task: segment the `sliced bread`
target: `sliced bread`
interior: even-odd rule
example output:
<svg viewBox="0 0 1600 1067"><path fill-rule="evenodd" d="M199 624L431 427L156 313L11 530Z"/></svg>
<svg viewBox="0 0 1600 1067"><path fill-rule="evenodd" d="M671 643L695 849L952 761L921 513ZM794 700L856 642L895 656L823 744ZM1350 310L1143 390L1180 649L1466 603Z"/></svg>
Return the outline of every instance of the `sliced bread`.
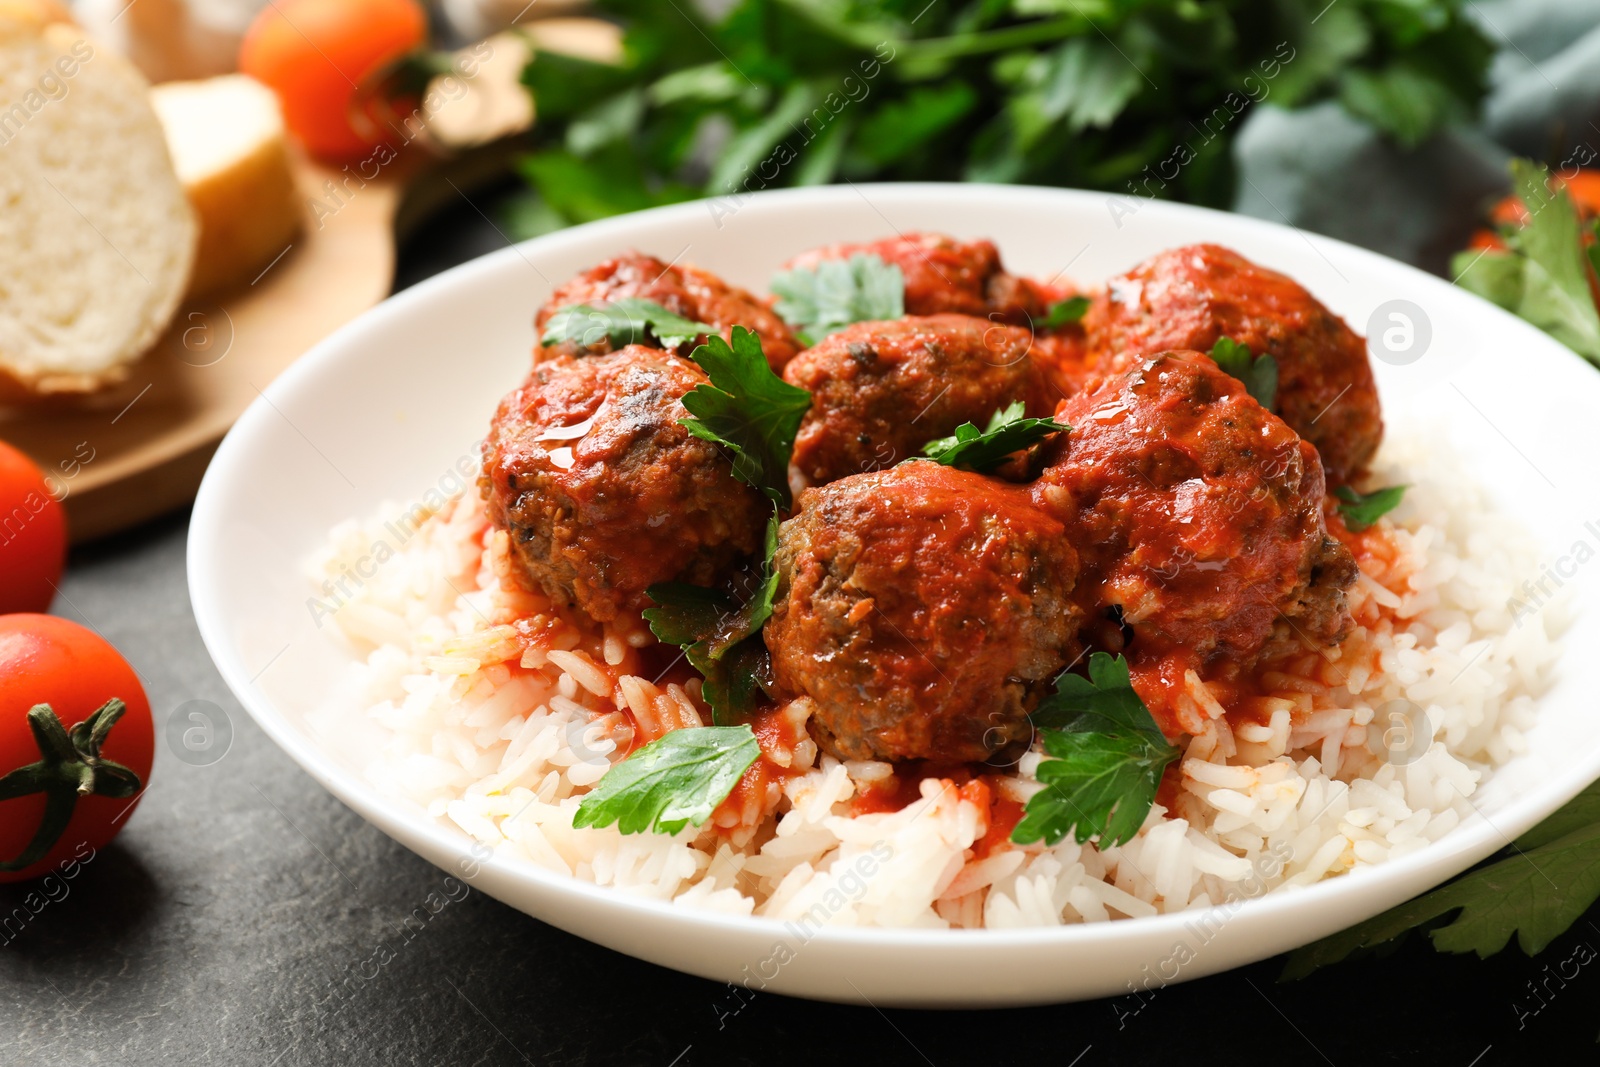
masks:
<svg viewBox="0 0 1600 1067"><path fill-rule="evenodd" d="M72 27L0 16L0 204L0 380L0 393L14 400L49 394L88 392L117 382L165 329L186 289L196 243L196 220L174 172L161 128L147 99L148 84L130 64Z"/></svg>

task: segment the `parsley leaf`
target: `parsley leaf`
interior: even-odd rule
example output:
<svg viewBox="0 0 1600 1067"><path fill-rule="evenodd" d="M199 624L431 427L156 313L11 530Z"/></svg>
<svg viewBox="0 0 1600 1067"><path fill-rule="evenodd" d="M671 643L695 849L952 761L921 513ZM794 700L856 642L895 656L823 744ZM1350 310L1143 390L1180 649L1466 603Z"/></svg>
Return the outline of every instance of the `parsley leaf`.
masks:
<svg viewBox="0 0 1600 1067"><path fill-rule="evenodd" d="M856 322L898 319L904 315L904 276L900 267L875 256L859 253L844 260L823 260L811 267L797 268L774 275L770 288L777 299L773 307L796 331L803 343L810 345L828 334Z"/></svg>
<svg viewBox="0 0 1600 1067"><path fill-rule="evenodd" d="M1041 329L1054 329L1081 320L1090 305L1090 300L1082 296L1076 296L1053 303L1049 308L1046 317L1038 324Z"/></svg>
<svg viewBox="0 0 1600 1067"><path fill-rule="evenodd" d="M1518 841L1517 851L1363 923L1293 952L1282 977L1299 978L1318 968L1344 960L1352 954L1391 941L1413 929L1454 914L1453 921L1428 930L1435 949L1455 953L1474 952L1483 958L1501 951L1515 933L1519 947L1530 956L1541 951L1579 919L1600 895L1600 823L1594 822L1600 791L1597 783Z"/></svg>
<svg viewBox="0 0 1600 1067"><path fill-rule="evenodd" d="M681 582L657 583L646 591L656 605L641 613L655 636L663 642L684 646L686 660L703 676L702 696L711 707L715 724L728 725L753 711L763 679L768 673L770 660L759 632L772 613L779 580L773 559L776 550L779 519L775 510L766 529L764 558L753 594L742 603L723 591Z"/></svg>
<svg viewBox="0 0 1600 1067"><path fill-rule="evenodd" d="M1600 272L1600 253L1592 247L1585 251L1582 224L1569 195L1563 189L1550 189L1545 169L1524 159L1511 161L1515 189L1528 209L1527 226L1503 231L1508 252L1461 252L1451 261L1457 284L1529 321L1592 362L1600 363L1600 313L1589 285L1590 272Z"/></svg>
<svg viewBox="0 0 1600 1067"><path fill-rule="evenodd" d="M1253 358L1249 347L1224 336L1217 339L1210 353L1212 360L1225 372L1245 385L1248 392L1263 407L1271 411L1274 405L1279 373L1275 358L1269 353Z"/></svg>
<svg viewBox="0 0 1600 1067"><path fill-rule="evenodd" d="M1128 663L1124 657L1098 652L1091 654L1088 665L1088 678L1065 671L1055 680L1053 693L1046 697L1029 717L1040 728L1062 728L1071 730L1110 733L1141 732L1153 741L1164 742L1164 737L1132 685Z"/></svg>
<svg viewBox="0 0 1600 1067"><path fill-rule="evenodd" d="M733 475L764 493L776 506L787 510L790 503L788 468L796 432L812 401L808 390L787 383L770 369L757 335L739 325L732 330L732 345L714 333L688 356L705 370L711 383L699 385L680 400L692 417L679 420L694 436L725 446L733 453Z"/></svg>
<svg viewBox="0 0 1600 1067"><path fill-rule="evenodd" d="M1459 286L1514 314L1518 314L1524 290L1524 260L1514 252L1485 251L1481 253L1461 252L1452 258L1451 269Z"/></svg>
<svg viewBox="0 0 1600 1067"><path fill-rule="evenodd" d="M701 825L732 790L762 751L751 727L743 726L689 728L671 731L610 768L581 803L573 819L574 828L616 826L624 835L652 830L673 835L689 824Z"/></svg>
<svg viewBox="0 0 1600 1067"><path fill-rule="evenodd" d="M1399 505L1408 486L1402 485L1383 488L1364 494L1347 485L1340 485L1333 490L1334 495L1341 501L1338 508L1348 528L1353 532L1359 532L1371 526L1381 517Z"/></svg>
<svg viewBox="0 0 1600 1067"><path fill-rule="evenodd" d="M642 614L656 638L664 643L691 646L717 632L738 607L731 598L720 590L683 582L672 581L653 584L647 590L647 595L657 606L645 609Z"/></svg>
<svg viewBox="0 0 1600 1067"><path fill-rule="evenodd" d="M1589 266L1584 252L1579 214L1565 190L1550 190L1545 169L1522 159L1512 161L1513 180L1530 214L1527 227L1508 236L1508 244L1525 256L1524 290L1517 313L1592 361L1600 361L1600 313L1589 285Z"/></svg>
<svg viewBox="0 0 1600 1067"><path fill-rule="evenodd" d="M1058 432L1069 431L1070 427L1047 418L1023 418L1024 405L1020 400L992 414L985 429L981 432L973 423L965 423L957 427L953 435L928 442L922 449L924 456L940 464L981 472L990 470L1004 462L1006 458Z"/></svg>
<svg viewBox="0 0 1600 1067"><path fill-rule="evenodd" d="M1339 99L1349 113L1391 136L1404 148L1412 149L1448 122L1468 114L1460 96L1451 85L1416 64L1396 61L1384 69L1348 71L1341 80Z"/></svg>
<svg viewBox="0 0 1600 1067"><path fill-rule="evenodd" d="M1515 841L1516 848L1526 851L1538 848L1592 825L1600 823L1600 783L1595 783Z"/></svg>
<svg viewBox="0 0 1600 1067"><path fill-rule="evenodd" d="M646 342L652 335L666 348L676 348L701 335L715 335L718 329L713 325L695 322L677 314L657 303L637 297L624 297L613 301L568 306L556 312L548 321L541 340L542 347L570 341L586 349L608 340L615 347Z"/></svg>
<svg viewBox="0 0 1600 1067"><path fill-rule="evenodd" d="M1041 840L1052 846L1072 832L1079 844L1098 834L1102 845L1115 846L1134 837L1151 808L1165 768L1182 754L1168 742L1132 686L1126 658L1097 651L1090 658L1087 679L1064 671L1055 681L1055 692L1046 698L1032 716L1050 759L1041 762L1037 776L1048 787L1031 798L1010 839L1019 845Z"/></svg>
<svg viewBox="0 0 1600 1067"><path fill-rule="evenodd" d="M1019 128L1024 145L1036 144L1040 137L1061 126L1074 137L1088 129L1109 127L1143 88L1141 74L1109 40L1076 37L1051 53L1038 57L1024 75L1023 83L1034 91L1017 99L1023 113ZM1030 105L1038 110L1033 122L1024 118Z"/></svg>
<svg viewBox="0 0 1600 1067"><path fill-rule="evenodd" d="M966 116L980 102L977 93L964 82L954 81L914 87L901 100L891 100L871 113L861 126L857 138L857 149L866 163L878 167L885 167L905 159Z"/></svg>

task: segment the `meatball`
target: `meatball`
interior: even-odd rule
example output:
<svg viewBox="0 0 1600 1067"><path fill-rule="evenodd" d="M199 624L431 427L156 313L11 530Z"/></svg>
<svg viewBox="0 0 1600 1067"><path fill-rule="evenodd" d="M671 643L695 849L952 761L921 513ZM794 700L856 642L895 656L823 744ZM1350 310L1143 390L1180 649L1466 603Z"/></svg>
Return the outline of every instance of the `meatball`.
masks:
<svg viewBox="0 0 1600 1067"><path fill-rule="evenodd" d="M739 325L755 333L762 341L763 351L774 370L779 370L801 347L785 323L763 301L744 290L732 286L708 272L691 266L667 264L651 256L633 252L591 268L557 289L538 312L534 323L541 339L549 319L563 308L580 304L596 304L628 297L648 299L685 318L717 327L725 339L731 339L732 326ZM586 348L567 344L546 347L535 356L599 354L612 350L608 340L602 339Z"/></svg>
<svg viewBox="0 0 1600 1067"><path fill-rule="evenodd" d="M1052 678L1074 658L1081 615L1071 599L1077 563L1058 522L1032 505L1025 489L929 461L920 461L850 477L802 493L797 513L781 526L776 561L780 582L774 613L763 631L778 687L816 702L811 726L822 748L842 759L977 761L1032 737L1027 716Z"/></svg>
<svg viewBox="0 0 1600 1067"><path fill-rule="evenodd" d="M1092 368L1107 375L1127 370L1145 356L1168 350L1191 349L1207 352L1222 335L1249 346L1254 355L1271 353L1278 363L1279 377L1274 409L1290 427L1315 446L1331 480L1344 483L1369 462L1383 437L1379 400L1364 341L1297 282L1216 245L1196 245L1163 252L1108 283L1106 295L1093 305L1086 319Z"/></svg>
<svg viewBox="0 0 1600 1067"><path fill-rule="evenodd" d="M679 398L708 379L694 363L658 350L630 345L613 354L590 358L561 357L536 365L526 382L502 400L486 440L482 484L492 522L511 534L513 557L531 585L603 622L646 606L645 589L656 582L676 579L716 585L760 547L768 508L759 493L734 479L728 459L714 445L692 436L677 420L688 416Z"/></svg>
<svg viewBox="0 0 1600 1067"><path fill-rule="evenodd" d="M992 314L1005 321L1024 326L1044 316L1057 295L1047 286L1004 272L996 246L988 240L964 242L936 233L911 233L873 242L837 244L809 251L789 262L787 268L810 267L823 260L847 259L858 254L872 255L900 267L905 278L904 311L912 316L957 313L985 317Z"/></svg>
<svg viewBox="0 0 1600 1067"><path fill-rule="evenodd" d="M822 484L848 475L880 469L917 454L924 443L950 434L965 421L983 426L997 409L1022 400L1029 416L1047 416L1058 398L1040 365L1031 358L1027 331L963 315L938 316L852 324L795 357L784 370L784 379L811 392L813 402L798 432L791 460L795 469L808 484Z"/></svg>
<svg viewBox="0 0 1600 1067"><path fill-rule="evenodd" d="M1350 625L1344 594L1358 574L1350 550L1327 534L1323 516L1325 480L1315 450L1201 353L1163 353L1090 392L1064 400L1055 417L1074 428L1050 446L1050 462L1031 489L1037 504L1061 520L1082 561L1075 594L1089 618L1102 628L1098 643L1115 647L1123 626L1132 632L1131 654L1148 665L1173 653L1184 666L1199 668L1218 658L1246 664L1263 649L1281 618L1307 639L1327 646L1345 637Z"/></svg>

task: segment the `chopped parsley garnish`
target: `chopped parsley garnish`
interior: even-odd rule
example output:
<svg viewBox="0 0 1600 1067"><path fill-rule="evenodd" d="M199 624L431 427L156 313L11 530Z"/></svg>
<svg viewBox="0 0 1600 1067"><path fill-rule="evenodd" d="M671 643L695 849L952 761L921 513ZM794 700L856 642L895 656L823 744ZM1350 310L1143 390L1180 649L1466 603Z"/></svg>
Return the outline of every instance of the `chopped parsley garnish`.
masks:
<svg viewBox="0 0 1600 1067"><path fill-rule="evenodd" d="M788 465L797 429L812 400L808 391L785 382L770 369L757 335L741 326L732 328L732 344L713 334L689 355L711 378L681 398L691 417L679 421L695 436L726 447L732 454L734 476L761 491L775 506L766 531L764 555L753 593L741 603L726 591L677 582L657 583L645 592L657 604L643 613L657 639L684 647L687 661L704 677L702 693L718 725L730 724L753 711L771 662L759 632L771 612L779 580L773 565L780 511L789 507Z"/></svg>
<svg viewBox="0 0 1600 1067"><path fill-rule="evenodd" d="M1562 189L1551 189L1546 169L1526 160L1511 161L1514 188L1528 209L1525 227L1508 226L1501 232L1508 249L1503 252L1460 252L1453 259L1452 268L1457 284L1532 323L1592 362L1600 363L1600 314L1589 281L1591 272L1600 273L1600 246L1585 250L1583 228L1570 196Z"/></svg>
<svg viewBox="0 0 1600 1067"><path fill-rule="evenodd" d="M732 329L732 345L714 333L688 356L703 368L711 380L686 394L680 401L693 417L679 420L695 436L726 447L732 452L734 476L764 493L778 508L787 509L790 503L788 468L796 432L812 401L809 391L785 382L769 367L757 335L739 325Z"/></svg>
<svg viewBox="0 0 1600 1067"><path fill-rule="evenodd" d="M1217 339L1209 355L1221 370L1244 383L1249 394L1263 407L1270 411L1274 406L1279 370L1275 358L1270 354L1253 357L1249 347L1224 336Z"/></svg>
<svg viewBox="0 0 1600 1067"><path fill-rule="evenodd" d="M1091 304L1088 298L1081 296L1076 296L1053 303L1049 308L1045 319L1038 324L1042 329L1053 329L1081 320Z"/></svg>
<svg viewBox="0 0 1600 1067"><path fill-rule="evenodd" d="M774 308L795 331L804 344L810 345L830 333L856 322L898 319L904 315L904 276L901 268L876 256L858 253L845 260L823 260L811 267L797 268L774 275L770 288L777 298Z"/></svg>
<svg viewBox="0 0 1600 1067"><path fill-rule="evenodd" d="M1036 777L1047 787L1031 798L1010 840L1021 845L1041 840L1052 846L1072 832L1079 844L1098 834L1102 846L1116 846L1134 837L1154 803L1163 772L1182 753L1168 742L1133 688L1126 658L1097 651L1090 657L1087 679L1064 671L1055 681L1055 690L1032 715L1049 759L1041 761Z"/></svg>
<svg viewBox="0 0 1600 1067"><path fill-rule="evenodd" d="M1380 518L1399 505L1408 486L1402 485L1383 488L1364 494L1347 485L1340 485L1332 491L1340 502L1337 508L1351 532L1359 532L1371 526Z"/></svg>
<svg viewBox="0 0 1600 1067"><path fill-rule="evenodd" d="M556 312L548 321L541 339L542 347L567 342L587 348L609 341L612 347L646 343L653 336L664 348L672 349L689 342L701 335L715 335L717 330L715 326L690 320L671 311L657 303L637 297L624 297L613 301L568 306Z"/></svg>
<svg viewBox="0 0 1600 1067"><path fill-rule="evenodd" d="M1365 922L1300 949L1290 957L1283 978L1297 978L1356 953L1399 938L1415 928L1425 928L1436 950L1490 956L1504 949L1515 933L1519 947L1529 956L1538 954L1581 917L1600 895L1600 784L1596 784L1521 838L1497 860L1469 872L1451 882Z"/></svg>
<svg viewBox="0 0 1600 1067"><path fill-rule="evenodd" d="M1045 418L1023 418L1024 404L1019 400L995 412L982 432L973 423L965 423L957 427L953 435L928 442L922 449L924 456L941 464L981 472L990 470L1004 462L1006 458L1056 433L1070 430L1070 426Z"/></svg>
<svg viewBox="0 0 1600 1067"><path fill-rule="evenodd" d="M750 725L677 729L637 750L625 760L611 767L579 805L573 820L574 828L601 827L616 824L623 835L651 831L674 834L690 824L701 825L732 791L744 773L760 755L761 749Z"/></svg>
<svg viewBox="0 0 1600 1067"><path fill-rule="evenodd" d="M702 697L712 709L714 723L726 726L753 712L769 666L769 656L760 635L763 624L771 616L779 580L773 561L777 541L778 517L775 510L767 525L764 556L754 592L742 604L725 591L679 582L657 583L646 591L656 605L641 613L657 639L684 647L686 660L703 676Z"/></svg>

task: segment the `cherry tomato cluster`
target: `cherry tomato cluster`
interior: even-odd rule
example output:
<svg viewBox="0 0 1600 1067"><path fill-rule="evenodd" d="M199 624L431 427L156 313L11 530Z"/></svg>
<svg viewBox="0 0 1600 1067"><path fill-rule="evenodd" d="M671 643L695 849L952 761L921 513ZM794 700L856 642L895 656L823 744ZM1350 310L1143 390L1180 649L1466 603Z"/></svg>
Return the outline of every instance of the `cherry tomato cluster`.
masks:
<svg viewBox="0 0 1600 1067"><path fill-rule="evenodd" d="M1571 198L1581 220L1586 224L1600 217L1600 170L1577 170L1570 174L1559 174L1552 178L1552 185L1564 189ZM1489 222L1495 227L1521 227L1526 225L1529 218L1529 209L1519 196L1509 195L1497 203L1490 211ZM1485 227L1475 231L1469 246L1475 249L1503 250L1507 246L1497 230Z"/></svg>
<svg viewBox="0 0 1600 1067"><path fill-rule="evenodd" d="M39 468L19 451L0 441L0 882L22 881L46 875L60 866L84 862L115 836L140 798L152 766L154 735L148 699L133 669L110 644L92 631L69 620L46 615L61 576L67 546L64 511Z"/></svg>

